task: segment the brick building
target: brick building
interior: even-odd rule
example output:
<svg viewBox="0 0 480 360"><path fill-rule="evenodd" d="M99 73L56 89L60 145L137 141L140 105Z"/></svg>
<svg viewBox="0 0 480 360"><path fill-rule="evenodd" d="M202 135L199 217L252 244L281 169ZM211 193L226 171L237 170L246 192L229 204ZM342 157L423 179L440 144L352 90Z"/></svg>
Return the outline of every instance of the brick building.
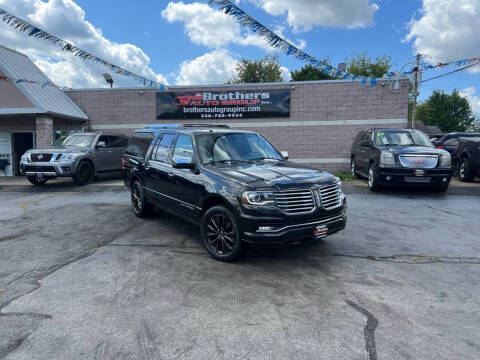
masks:
<svg viewBox="0 0 480 360"><path fill-rule="evenodd" d="M374 127L408 127L408 80L401 81L397 90L393 89L387 81L379 80L375 86L364 85L358 82L337 80L333 81L293 82L285 83L178 87L169 87L169 92L193 93L210 92L215 93L236 92L260 94L282 90L288 95L288 112L284 108L281 116L275 117L274 112L241 118L197 119L171 118L163 120L157 116L164 106L158 102L159 91L154 89L138 88L60 90L52 87L43 87L39 84L17 84L11 81L0 81L0 158L9 156L15 169L15 161L26 146L41 147L50 144L57 135L72 131L104 131L129 133L150 123L225 123L234 128L251 130L261 133L279 149L288 151L291 159L296 162L332 171L348 170L351 142L360 129ZM27 57L0 46L0 73L10 77L25 78L42 82L48 79ZM25 132L33 134L29 143L18 146L24 139L14 134ZM4 53L19 66L5 64ZM18 149L15 150L15 136Z"/></svg>

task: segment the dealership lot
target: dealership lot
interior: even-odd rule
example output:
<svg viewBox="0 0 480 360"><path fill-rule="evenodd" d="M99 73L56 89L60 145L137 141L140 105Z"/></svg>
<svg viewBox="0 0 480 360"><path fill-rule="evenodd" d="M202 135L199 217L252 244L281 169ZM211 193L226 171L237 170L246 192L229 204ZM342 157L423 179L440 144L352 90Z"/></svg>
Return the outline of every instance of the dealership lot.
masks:
<svg viewBox="0 0 480 360"><path fill-rule="evenodd" d="M212 260L201 246L197 229L169 215L143 220L137 219L131 212L128 193L115 182L103 181L87 187L73 187L67 182L41 188L8 186L0 190L2 209L0 213L0 356L9 359L175 359L233 359L323 358L350 359L440 359L476 358L480 350L480 251L479 196L410 192L372 194L350 189L347 229L319 243L276 249L249 249L240 261L230 265Z"/></svg>

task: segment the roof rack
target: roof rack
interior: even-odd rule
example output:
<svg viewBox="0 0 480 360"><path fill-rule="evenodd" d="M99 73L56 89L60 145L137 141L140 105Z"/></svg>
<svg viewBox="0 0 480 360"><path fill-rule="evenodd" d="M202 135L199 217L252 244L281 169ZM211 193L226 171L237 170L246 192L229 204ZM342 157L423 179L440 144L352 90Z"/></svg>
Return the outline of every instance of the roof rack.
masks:
<svg viewBox="0 0 480 360"><path fill-rule="evenodd" d="M149 124L145 126L147 127L145 128L163 129L177 129L198 128L219 128L230 129L230 126L229 126L225 124Z"/></svg>

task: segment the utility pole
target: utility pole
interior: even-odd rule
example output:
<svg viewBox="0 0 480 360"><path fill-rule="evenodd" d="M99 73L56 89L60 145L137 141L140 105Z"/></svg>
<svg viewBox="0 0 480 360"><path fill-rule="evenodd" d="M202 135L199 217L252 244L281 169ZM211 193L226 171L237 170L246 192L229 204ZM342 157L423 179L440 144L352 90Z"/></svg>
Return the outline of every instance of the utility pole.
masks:
<svg viewBox="0 0 480 360"><path fill-rule="evenodd" d="M418 89L419 81L419 69L421 57L422 55L417 53L415 66L413 70L414 72L414 100L412 114L412 127L415 131L416 112L417 104Z"/></svg>

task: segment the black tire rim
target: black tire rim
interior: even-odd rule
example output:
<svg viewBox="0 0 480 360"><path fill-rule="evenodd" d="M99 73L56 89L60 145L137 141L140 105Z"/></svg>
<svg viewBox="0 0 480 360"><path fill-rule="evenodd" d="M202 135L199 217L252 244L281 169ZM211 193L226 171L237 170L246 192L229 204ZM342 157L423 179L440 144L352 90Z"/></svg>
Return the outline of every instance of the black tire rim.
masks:
<svg viewBox="0 0 480 360"><path fill-rule="evenodd" d="M140 213L142 211L143 205L143 201L141 193L138 187L138 185L135 185L132 190L131 199L136 213Z"/></svg>
<svg viewBox="0 0 480 360"><path fill-rule="evenodd" d="M84 183L90 182L93 176L93 171L92 167L88 164L84 164L81 168L80 171L80 175L79 177L81 182Z"/></svg>
<svg viewBox="0 0 480 360"><path fill-rule="evenodd" d="M209 247L218 254L224 256L231 254L234 250L235 246L237 243L236 229L231 219L226 215L219 213L215 213L210 216L206 222L205 230L205 234Z"/></svg>

